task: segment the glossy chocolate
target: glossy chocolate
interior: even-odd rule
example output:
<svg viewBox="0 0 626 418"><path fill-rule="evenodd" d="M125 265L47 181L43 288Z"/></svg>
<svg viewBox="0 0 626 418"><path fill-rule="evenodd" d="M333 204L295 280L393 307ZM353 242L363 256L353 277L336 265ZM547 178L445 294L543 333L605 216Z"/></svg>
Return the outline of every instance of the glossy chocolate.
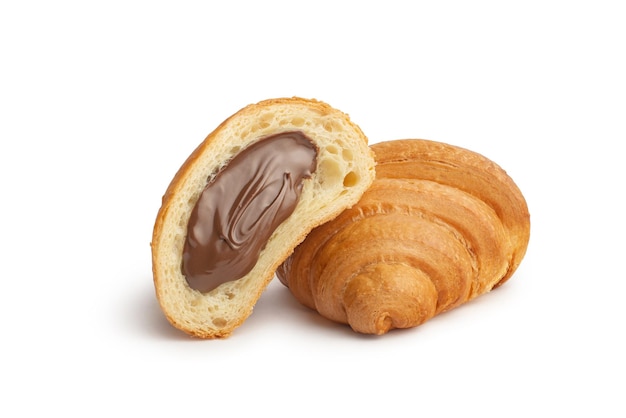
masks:
<svg viewBox="0 0 626 418"><path fill-rule="evenodd" d="M221 284L242 278L254 267L262 250L276 228L293 213L299 200L305 178L309 178L316 169L317 151L312 141L301 132L286 132L264 138L247 147L233 158L204 189L191 214L183 254L183 272L190 287L201 292L209 292Z"/></svg>

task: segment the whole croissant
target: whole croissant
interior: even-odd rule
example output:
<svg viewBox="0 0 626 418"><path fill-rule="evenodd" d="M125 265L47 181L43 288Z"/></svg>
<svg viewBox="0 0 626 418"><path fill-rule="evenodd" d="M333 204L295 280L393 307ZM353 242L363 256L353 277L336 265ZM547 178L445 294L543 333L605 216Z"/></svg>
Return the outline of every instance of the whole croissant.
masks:
<svg viewBox="0 0 626 418"><path fill-rule="evenodd" d="M349 324L355 331L368 334L383 334L394 328L407 328L419 325L441 312L449 310L504 283L516 270L525 254L530 234L530 218L526 202L518 187L502 168L485 157L469 150L438 142L414 139L383 142L370 146L376 157L376 179L357 205L345 211L332 221L314 229L277 271L277 276L303 305L316 310L323 316L336 322Z"/></svg>

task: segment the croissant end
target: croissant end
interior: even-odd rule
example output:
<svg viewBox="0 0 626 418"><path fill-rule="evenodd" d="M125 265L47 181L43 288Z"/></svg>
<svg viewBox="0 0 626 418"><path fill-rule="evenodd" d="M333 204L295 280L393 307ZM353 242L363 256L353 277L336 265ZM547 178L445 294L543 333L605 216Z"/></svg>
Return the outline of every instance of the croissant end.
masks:
<svg viewBox="0 0 626 418"><path fill-rule="evenodd" d="M350 281L345 290L344 297L344 304L348 321L353 330L360 333L381 335L395 328L409 328L420 324L435 315L437 304L437 289L428 276L419 270L405 264L376 264L367 267Z"/></svg>

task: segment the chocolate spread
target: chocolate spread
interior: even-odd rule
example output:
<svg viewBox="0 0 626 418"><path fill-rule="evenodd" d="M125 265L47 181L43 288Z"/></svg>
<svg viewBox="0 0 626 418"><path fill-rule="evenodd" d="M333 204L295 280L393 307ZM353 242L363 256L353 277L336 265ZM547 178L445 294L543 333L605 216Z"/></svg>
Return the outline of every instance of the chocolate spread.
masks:
<svg viewBox="0 0 626 418"><path fill-rule="evenodd" d="M201 292L211 291L221 284L242 278L254 267L262 250L276 228L293 213L296 207L303 187L303 180L310 177L316 168L317 150L311 140L301 132L286 132L263 138L238 153L215 177L204 189L190 216L186 240L184 245L182 270L190 287Z"/></svg>

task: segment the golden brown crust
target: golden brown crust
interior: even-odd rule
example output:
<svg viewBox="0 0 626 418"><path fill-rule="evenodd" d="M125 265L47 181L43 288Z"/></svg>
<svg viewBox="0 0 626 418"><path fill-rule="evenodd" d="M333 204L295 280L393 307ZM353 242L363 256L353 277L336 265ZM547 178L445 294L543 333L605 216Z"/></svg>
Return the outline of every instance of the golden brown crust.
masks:
<svg viewBox="0 0 626 418"><path fill-rule="evenodd" d="M157 298L166 317L174 326L191 335L202 338L220 338L229 336L251 313L254 305L272 278L275 270L312 228L334 217L343 210L356 202L374 179L374 160L365 135L345 114L320 101L297 98L268 99L245 107L220 124L190 155L173 178L165 193L155 222L151 244L154 285ZM289 219L279 226L268 242L253 270L241 279L227 283L208 293L203 294L188 287L180 268L188 216L206 182L240 150L262 137L292 130L302 130L318 147L318 168L310 180L306 181L298 206Z"/></svg>
<svg viewBox="0 0 626 418"><path fill-rule="evenodd" d="M293 254L277 271L279 277L300 302L332 320L350 325L356 332L382 334L392 329L417 326L438 313L451 309L498 286L511 277L524 256L529 239L530 223L527 205L520 191L510 177L497 165L483 156L468 150L446 144L423 140L397 140L372 145L377 161L377 178L357 205L339 215L336 219L313 230Z"/></svg>

